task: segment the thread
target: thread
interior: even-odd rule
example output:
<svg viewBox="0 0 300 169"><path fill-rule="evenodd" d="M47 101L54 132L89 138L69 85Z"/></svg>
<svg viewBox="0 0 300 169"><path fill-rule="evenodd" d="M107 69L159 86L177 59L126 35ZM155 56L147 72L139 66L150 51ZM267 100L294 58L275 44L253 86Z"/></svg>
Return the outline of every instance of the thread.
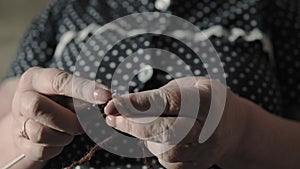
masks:
<svg viewBox="0 0 300 169"><path fill-rule="evenodd" d="M88 161L92 158L96 151L100 150L102 145L108 142L113 139L113 138L117 136L115 134L108 137L99 143L95 145L91 150L90 148L89 152L79 160L74 162L69 166L68 165L67 169L74 169L76 166L81 165Z"/></svg>

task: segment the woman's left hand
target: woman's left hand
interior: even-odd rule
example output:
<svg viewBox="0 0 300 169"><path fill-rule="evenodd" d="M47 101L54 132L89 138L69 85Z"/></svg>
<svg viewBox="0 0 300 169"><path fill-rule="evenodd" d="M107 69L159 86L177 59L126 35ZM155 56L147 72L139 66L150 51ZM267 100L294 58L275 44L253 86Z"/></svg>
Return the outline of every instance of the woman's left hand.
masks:
<svg viewBox="0 0 300 169"><path fill-rule="evenodd" d="M243 135L245 132L247 124L247 114L244 110L242 99L217 81L201 77L191 77L174 80L159 89L136 93L115 97L109 103L104 110L107 115L106 122L116 129L134 136L145 141L147 147L159 160L164 167L174 169L184 169L189 168L206 169L216 164L220 166L234 159L240 153L239 148L243 141ZM218 99L212 99L212 84L218 89L222 89L227 93L222 118L218 122L218 126L209 139L203 143L199 143L199 137L204 125L210 109L213 110L222 110L219 106L223 105L218 103ZM193 116L191 112L179 113L182 106L181 104L187 102L191 108L197 105L197 116ZM192 96L186 98L193 98L198 90L200 97L200 103L192 99L188 99L182 102L181 95ZM153 118L155 115L157 119L149 123L142 123L137 119ZM186 127L190 123L192 128L186 133L182 133L181 129ZM151 102L159 106L153 108ZM159 111L163 109L163 113L159 112L155 112L155 110ZM128 106L128 101L134 106ZM148 111L149 107L152 111Z"/></svg>

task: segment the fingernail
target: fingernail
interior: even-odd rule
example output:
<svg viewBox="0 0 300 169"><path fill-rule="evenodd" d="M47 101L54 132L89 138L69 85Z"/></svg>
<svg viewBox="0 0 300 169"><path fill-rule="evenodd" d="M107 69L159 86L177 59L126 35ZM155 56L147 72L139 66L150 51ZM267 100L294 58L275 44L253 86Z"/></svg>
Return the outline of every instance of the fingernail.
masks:
<svg viewBox="0 0 300 169"><path fill-rule="evenodd" d="M97 103L101 103L99 104L106 103L110 98L111 100L111 95L109 91L102 89L95 89L94 94L95 99Z"/></svg>
<svg viewBox="0 0 300 169"><path fill-rule="evenodd" d="M115 127L115 125L116 117L111 115L108 115L106 118L106 122L109 126L114 127Z"/></svg>
<svg viewBox="0 0 300 169"><path fill-rule="evenodd" d="M104 109L104 113L107 115L115 115L119 114L118 111L115 106L113 100L112 100L108 102Z"/></svg>

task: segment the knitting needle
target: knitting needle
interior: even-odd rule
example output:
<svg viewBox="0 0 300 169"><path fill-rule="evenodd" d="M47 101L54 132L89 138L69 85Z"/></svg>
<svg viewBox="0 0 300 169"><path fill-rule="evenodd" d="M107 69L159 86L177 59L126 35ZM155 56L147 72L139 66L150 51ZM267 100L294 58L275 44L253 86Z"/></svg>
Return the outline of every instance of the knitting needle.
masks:
<svg viewBox="0 0 300 169"><path fill-rule="evenodd" d="M26 157L25 154L23 154L21 155L11 162L5 166L4 167L3 169L8 169L12 167L18 163L19 162Z"/></svg>

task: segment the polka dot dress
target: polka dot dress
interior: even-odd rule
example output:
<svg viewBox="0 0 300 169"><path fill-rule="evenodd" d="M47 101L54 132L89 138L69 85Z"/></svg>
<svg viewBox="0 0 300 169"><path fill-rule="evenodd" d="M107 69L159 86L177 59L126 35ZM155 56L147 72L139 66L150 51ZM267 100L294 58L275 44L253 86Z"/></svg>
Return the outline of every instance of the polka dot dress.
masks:
<svg viewBox="0 0 300 169"><path fill-rule="evenodd" d="M197 76L208 76L207 70L217 74L220 70L215 65L217 60L209 55L210 51L202 52L203 63L192 51L199 50L207 44L199 42L199 47L192 50L180 41L166 36L151 34L134 36L121 41L110 49L107 54L96 44L101 43L109 48L108 39L99 39L88 41L92 34L91 28L96 25L100 26L123 16L139 12L163 12L172 14L185 19L195 25L201 30L205 30L209 38L219 55L225 72L224 77L229 88L237 94L254 102L273 114L284 116L285 107L297 106L300 102L300 75L296 72L300 71L299 43L300 35L300 14L298 10L298 3L294 0L287 1L281 0L272 1L268 0L230 0L226 1L192 0L143 0L139 1L129 0L59 0L52 3L34 22L23 39L16 58L12 65L7 77L21 76L29 68L33 66L58 68L72 73L92 79L116 89L119 94L130 92L136 92L158 88L173 79L189 76L183 71L178 71L178 67L183 67L184 63L188 65L187 69ZM75 138L73 142L65 148L61 154L49 161L45 167L50 169L63 168L82 157L95 144L86 134ZM94 157L80 168L133 168L146 169L142 159L126 158L101 150L96 153ZM154 62L155 58L159 58L160 62L168 72L172 72L174 76L160 70L148 68L150 63ZM147 53L147 48L157 48L172 52L169 58L163 58L164 54L160 52L152 53ZM104 123L94 122L94 126L99 128L99 135L108 136L111 134L100 128ZM127 57L134 54L132 60L128 62L120 69L116 69ZM175 62L171 65L167 65L175 55L180 57L183 62ZM157 168L163 168L154 157L151 163ZM116 149L126 146L130 147L125 139ZM87 42L93 48L89 49L82 48ZM129 73L137 74L132 80ZM115 74L121 78L112 79ZM118 38L111 34L110 39ZM104 58L100 64L99 57ZM132 152L137 150L128 148ZM127 87L129 83L129 91Z"/></svg>

